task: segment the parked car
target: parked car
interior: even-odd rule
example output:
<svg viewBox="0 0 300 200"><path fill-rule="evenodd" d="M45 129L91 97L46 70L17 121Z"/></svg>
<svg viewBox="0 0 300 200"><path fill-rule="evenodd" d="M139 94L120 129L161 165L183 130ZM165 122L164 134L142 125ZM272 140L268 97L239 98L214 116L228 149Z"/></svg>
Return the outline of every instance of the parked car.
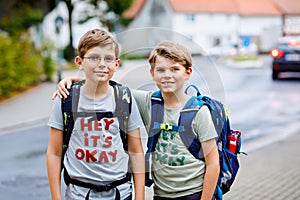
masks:
<svg viewBox="0 0 300 200"><path fill-rule="evenodd" d="M300 72L300 37L283 37L279 39L277 47L271 50L270 53L273 58L272 67L272 76L273 80L280 78L278 77L279 73L284 72Z"/></svg>

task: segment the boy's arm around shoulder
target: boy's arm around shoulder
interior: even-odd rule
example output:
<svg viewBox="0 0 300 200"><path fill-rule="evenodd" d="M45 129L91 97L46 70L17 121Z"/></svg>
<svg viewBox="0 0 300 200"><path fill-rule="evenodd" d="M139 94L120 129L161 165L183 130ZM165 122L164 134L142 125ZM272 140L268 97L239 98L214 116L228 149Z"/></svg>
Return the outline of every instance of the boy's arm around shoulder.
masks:
<svg viewBox="0 0 300 200"><path fill-rule="evenodd" d="M133 174L134 185L135 191L135 198L133 199L139 200L143 200L145 196L145 164L144 155L140 134L140 130L139 128L128 132L128 153L130 157L130 161Z"/></svg>
<svg viewBox="0 0 300 200"><path fill-rule="evenodd" d="M69 96L69 91L73 83L76 82L83 80L83 78L77 77L67 77L63 79L57 84L57 90L53 93L52 98L53 101L57 95L60 98L67 98L68 94Z"/></svg>
<svg viewBox="0 0 300 200"><path fill-rule="evenodd" d="M150 121L151 101L151 96L153 92L149 91L145 91L132 89L132 93L137 105L139 113L140 113L143 123L146 127L146 128L151 125L149 125Z"/></svg>
<svg viewBox="0 0 300 200"><path fill-rule="evenodd" d="M62 155L63 135L63 131L52 127L50 129L50 134L48 143L48 147L46 157L47 166L48 178L50 189L51 195L53 200L55 199L60 200L61 198L61 163Z"/></svg>

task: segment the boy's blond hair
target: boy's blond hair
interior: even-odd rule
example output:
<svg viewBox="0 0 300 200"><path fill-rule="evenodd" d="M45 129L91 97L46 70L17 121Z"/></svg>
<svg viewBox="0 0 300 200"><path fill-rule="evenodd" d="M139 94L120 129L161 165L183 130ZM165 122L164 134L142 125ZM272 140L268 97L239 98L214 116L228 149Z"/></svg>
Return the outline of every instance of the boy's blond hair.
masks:
<svg viewBox="0 0 300 200"><path fill-rule="evenodd" d="M81 38L78 45L78 56L82 58L83 58L87 51L92 48L97 46L101 46L112 45L112 48L114 48L116 58L118 58L119 52L119 45L116 39L107 31L103 29L94 29L85 33Z"/></svg>
<svg viewBox="0 0 300 200"><path fill-rule="evenodd" d="M148 61L151 66L151 70L155 68L155 65L157 56L161 56L168 59L172 61L180 64L186 68L187 69L191 68L192 66L192 57L190 52L183 46L177 43L176 43L169 41L164 41L160 43L151 51Z"/></svg>

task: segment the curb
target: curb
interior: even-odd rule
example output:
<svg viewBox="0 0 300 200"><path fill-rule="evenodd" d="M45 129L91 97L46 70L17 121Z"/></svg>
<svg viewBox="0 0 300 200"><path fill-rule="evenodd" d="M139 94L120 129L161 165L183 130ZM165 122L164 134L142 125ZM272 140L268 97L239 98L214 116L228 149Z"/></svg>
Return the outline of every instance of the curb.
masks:
<svg viewBox="0 0 300 200"><path fill-rule="evenodd" d="M14 124L6 126L0 127L0 135L3 135L8 134L12 132L19 131L26 129L35 127L43 125L46 125L49 118L49 116L45 117L43 117L26 121L21 122L17 124Z"/></svg>

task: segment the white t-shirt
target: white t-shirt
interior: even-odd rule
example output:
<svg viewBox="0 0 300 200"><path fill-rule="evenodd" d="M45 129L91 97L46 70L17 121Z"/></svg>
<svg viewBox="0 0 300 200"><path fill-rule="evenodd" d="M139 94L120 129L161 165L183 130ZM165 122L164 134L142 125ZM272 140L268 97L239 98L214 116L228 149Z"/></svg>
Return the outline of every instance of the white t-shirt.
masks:
<svg viewBox="0 0 300 200"><path fill-rule="evenodd" d="M119 131L119 123L117 118L102 118L102 119L89 122L89 117L78 117L75 122L74 127L67 151L64 160L64 164L71 178L85 182L102 185L124 178L128 170L129 156L124 150ZM112 86L105 97L98 99L87 98L81 90L78 105L78 112L110 112L108 111L114 112L116 107L114 94ZM61 109L61 101L58 97L54 102L52 113L49 120L48 125L63 131L63 119ZM139 128L142 124L135 100L132 97L132 108L128 123L128 132ZM84 199L89 189L76 186L70 184L66 191L66 199ZM105 192L90 192L90 199L103 199L107 200L111 199L115 199L115 189ZM131 182L129 182L118 186L122 200L127 197L132 193Z"/></svg>

